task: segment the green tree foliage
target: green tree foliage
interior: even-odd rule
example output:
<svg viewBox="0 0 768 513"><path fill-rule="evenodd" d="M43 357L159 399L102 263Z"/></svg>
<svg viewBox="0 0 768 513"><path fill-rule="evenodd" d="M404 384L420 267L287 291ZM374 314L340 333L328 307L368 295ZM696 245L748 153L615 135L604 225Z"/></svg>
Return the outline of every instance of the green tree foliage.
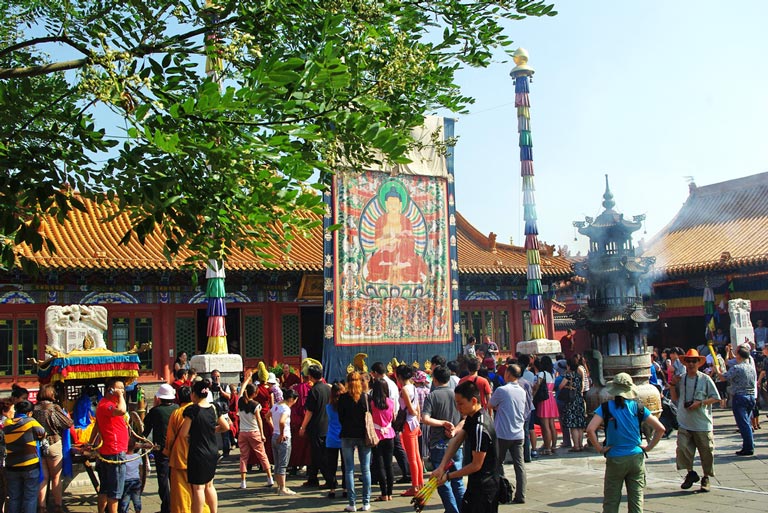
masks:
<svg viewBox="0 0 768 513"><path fill-rule="evenodd" d="M460 66L488 66L493 50L512 43L501 27L505 20L555 14L551 6L539 1L379 0L220 0L215 8L199 0L0 0L0 101L2 105L0 131L0 261L6 269L14 265L13 245L25 242L37 250L54 247L40 231L42 217L53 216L63 223L70 209L83 209L80 197L113 202L130 215L131 225L123 241L162 230L168 259L183 248L193 251L194 259L224 258L234 246L261 255L267 240L278 239L286 249L294 237L305 235L314 222L306 212L323 213L321 195L334 168L358 168L379 158L392 165L406 161L410 130L422 123L424 113L443 108L460 113L472 101L457 88L453 75ZM206 74L206 61L221 66Z"/></svg>

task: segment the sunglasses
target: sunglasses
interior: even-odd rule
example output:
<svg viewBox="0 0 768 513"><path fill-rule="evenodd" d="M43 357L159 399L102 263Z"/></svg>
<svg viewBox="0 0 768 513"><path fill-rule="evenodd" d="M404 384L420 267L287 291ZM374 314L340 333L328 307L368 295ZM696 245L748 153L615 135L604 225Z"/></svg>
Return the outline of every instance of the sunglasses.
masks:
<svg viewBox="0 0 768 513"><path fill-rule="evenodd" d="M689 364L695 364L699 363L698 359L686 359L685 358L684 363Z"/></svg>

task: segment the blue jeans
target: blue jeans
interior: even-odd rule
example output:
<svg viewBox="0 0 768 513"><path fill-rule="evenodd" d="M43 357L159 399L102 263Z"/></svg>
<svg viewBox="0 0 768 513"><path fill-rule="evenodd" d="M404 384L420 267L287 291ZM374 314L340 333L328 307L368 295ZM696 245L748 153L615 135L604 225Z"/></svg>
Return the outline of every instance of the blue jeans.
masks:
<svg viewBox="0 0 768 513"><path fill-rule="evenodd" d="M529 464L531 461L531 445L530 430L534 428L533 421L533 411L525 423L524 434L525 435L523 448L524 462Z"/></svg>
<svg viewBox="0 0 768 513"><path fill-rule="evenodd" d="M362 438L341 438L342 450L342 457L344 461L345 469L345 477L348 495L348 502L350 506L355 506L357 496L355 488L354 470L355 466L354 461L354 452L356 447L358 450L358 456L362 475L363 489L362 505L369 505L371 496L371 448L366 446Z"/></svg>
<svg viewBox="0 0 768 513"><path fill-rule="evenodd" d="M40 475L39 465L35 464L33 469L21 471L13 471L6 469L7 482L9 499L7 503L5 511L17 513L37 513L37 496L40 485L39 481Z"/></svg>
<svg viewBox="0 0 768 513"><path fill-rule="evenodd" d="M733 396L732 405L733 414L742 438L742 450L748 452L754 452L754 444L753 433L750 420L751 415L755 405L755 398L751 395L743 395L739 394Z"/></svg>
<svg viewBox="0 0 768 513"><path fill-rule="evenodd" d="M285 475L290 458L292 448L291 439L285 439L282 443L278 443L279 435L273 435L272 440L271 438L274 466L274 475Z"/></svg>
<svg viewBox="0 0 768 513"><path fill-rule="evenodd" d="M446 513L458 513L465 491L462 478L450 479L450 488L448 481L437 488L439 494ZM435 468L439 465L443 458L447 447L448 441L442 441L430 449L430 460ZM452 459L453 465L449 472L459 471L462 467L462 462L463 450L460 446Z"/></svg>
<svg viewBox="0 0 768 513"><path fill-rule="evenodd" d="M141 480L137 479L132 479L128 480L125 480L123 495L120 501L118 509L119 513L127 513L130 504L133 503L134 512L139 512L142 510L141 495L142 493Z"/></svg>
<svg viewBox="0 0 768 513"><path fill-rule="evenodd" d="M100 483L99 491L99 495L105 495L107 498L119 501L122 497L124 488L126 468L125 464L114 464L98 461L97 466L98 475ZM113 461L124 461L126 458L126 453L122 452L114 455L102 455L102 458Z"/></svg>

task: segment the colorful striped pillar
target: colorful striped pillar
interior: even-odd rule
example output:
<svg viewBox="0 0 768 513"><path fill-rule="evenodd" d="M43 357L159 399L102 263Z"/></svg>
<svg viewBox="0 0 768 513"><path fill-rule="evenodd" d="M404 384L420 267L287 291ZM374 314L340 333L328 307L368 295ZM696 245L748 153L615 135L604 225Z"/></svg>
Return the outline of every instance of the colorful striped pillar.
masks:
<svg viewBox="0 0 768 513"><path fill-rule="evenodd" d="M528 64L528 54L526 50L518 47L513 56L516 66L510 74L514 81L515 87L515 105L517 112L522 182L525 246L527 261L527 286L526 293L529 301L531 329L531 336L533 340L546 338L542 284L535 198L534 173L530 119L529 83L535 71Z"/></svg>
<svg viewBox="0 0 768 513"><path fill-rule="evenodd" d="M206 271L207 284L206 289L206 297L208 306L207 313L208 317L207 332L208 341L205 354L228 354L228 349L226 335L226 307L225 302L226 294L224 284L225 274L223 261L210 259ZM223 68L223 62L221 58L221 40L218 28L215 28L206 34L206 74L221 87L221 78L220 73ZM218 23L219 7L211 0L206 0L206 7L203 14L213 26Z"/></svg>
<svg viewBox="0 0 768 513"><path fill-rule="evenodd" d="M225 272L223 263L215 260L210 260L206 271L207 287L206 285L207 313L208 317L207 332L208 340L206 350L206 354L228 354L227 340L226 335L226 306L225 302L226 294L224 286Z"/></svg>

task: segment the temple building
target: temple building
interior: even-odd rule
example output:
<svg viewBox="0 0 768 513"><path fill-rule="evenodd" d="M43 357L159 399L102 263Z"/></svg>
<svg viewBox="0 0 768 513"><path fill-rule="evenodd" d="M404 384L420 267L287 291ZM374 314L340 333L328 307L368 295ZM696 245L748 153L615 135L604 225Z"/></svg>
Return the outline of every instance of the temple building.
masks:
<svg viewBox="0 0 768 513"><path fill-rule="evenodd" d="M185 350L189 355L206 351L205 268L198 269L199 283L194 282L193 273L177 264L190 255L182 253L171 263L163 256L160 232L148 236L143 246L134 238L126 245L118 245L129 225L126 214L104 222L113 212L111 205L85 201L86 211L73 210L64 224L48 218L41 226L45 236L55 243L57 253L33 252L27 244L15 247L18 258L33 262L41 269L37 276L26 275L18 266L0 277L0 348L0 383L16 382L31 387L36 387L35 367L26 358L42 358L46 342L44 320L46 308L51 305L85 304L107 306L109 318L104 340L109 350L126 351L133 343L154 342L151 352L141 354L140 382L168 380L176 355ZM323 232L318 226L308 239L297 239L289 254L282 254L276 245L267 251L275 257L276 268L269 268L253 255L235 250L226 263L227 340L229 352L241 354L246 367L253 367L258 361L298 363L303 350L319 360L323 349ZM456 219L462 338L489 335L504 350L513 352L515 341L525 340L531 325L526 290L526 249L496 242L495 234L483 235L457 212ZM551 300L554 283L573 276L569 261L554 254L554 247L541 244L541 265L548 336L553 337L552 313L563 312L563 305Z"/></svg>
<svg viewBox="0 0 768 513"><path fill-rule="evenodd" d="M663 347L675 346L694 347L705 342L705 290L709 289L714 293L715 323L725 336L729 333L730 321L727 311L728 300L738 298L750 300L752 324L761 319L768 325L768 172L699 187L694 183L689 184L689 196L675 217L645 245L642 255L656 258L653 274L653 300L666 306L654 344Z"/></svg>

